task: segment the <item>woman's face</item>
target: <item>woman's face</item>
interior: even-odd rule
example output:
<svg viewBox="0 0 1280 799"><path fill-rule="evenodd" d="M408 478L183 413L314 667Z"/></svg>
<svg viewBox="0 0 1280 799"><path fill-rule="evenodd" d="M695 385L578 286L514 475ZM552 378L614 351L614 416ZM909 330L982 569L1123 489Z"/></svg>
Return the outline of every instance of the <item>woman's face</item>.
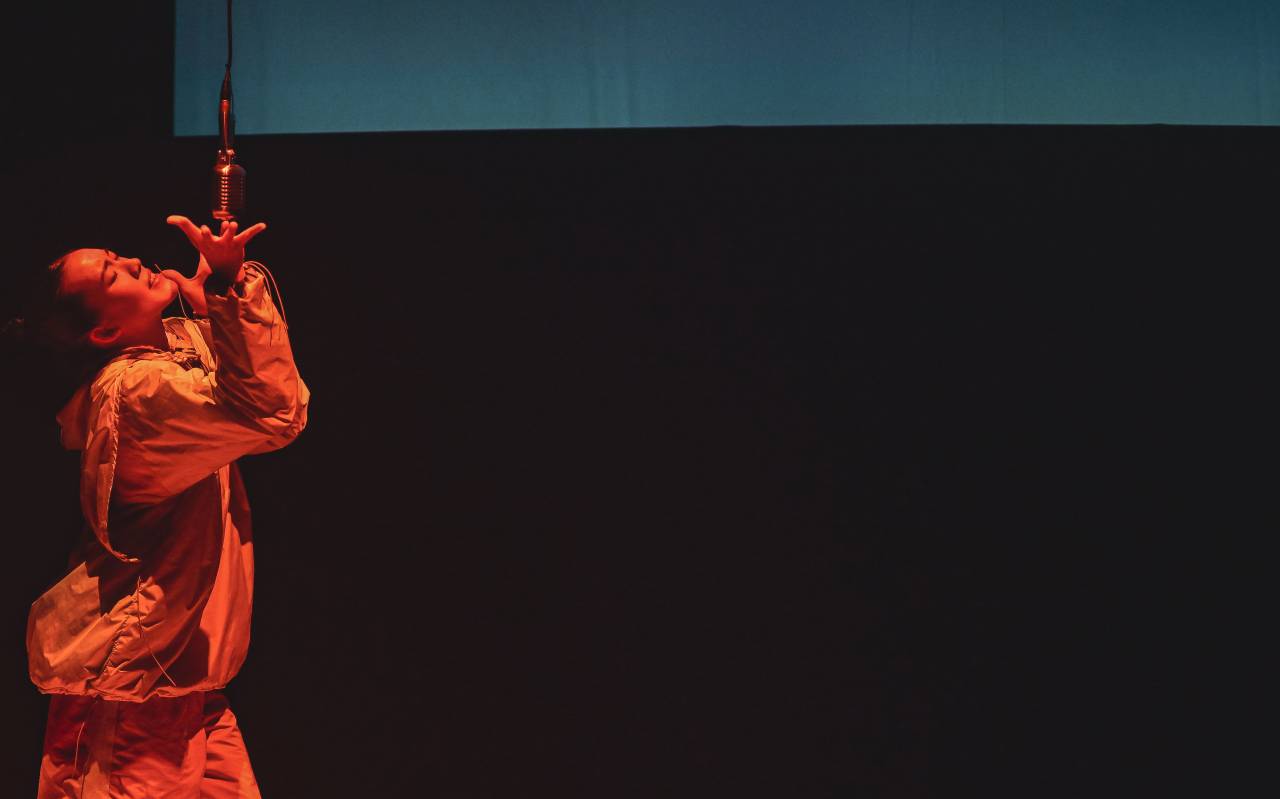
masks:
<svg viewBox="0 0 1280 799"><path fill-rule="evenodd" d="M75 294L80 296L85 307L99 319L89 336L90 343L103 348L130 346L140 335L153 328L177 292L177 285L163 276L144 267L138 259L120 257L110 250L98 249L78 249L67 255L62 271L61 290L63 295Z"/></svg>

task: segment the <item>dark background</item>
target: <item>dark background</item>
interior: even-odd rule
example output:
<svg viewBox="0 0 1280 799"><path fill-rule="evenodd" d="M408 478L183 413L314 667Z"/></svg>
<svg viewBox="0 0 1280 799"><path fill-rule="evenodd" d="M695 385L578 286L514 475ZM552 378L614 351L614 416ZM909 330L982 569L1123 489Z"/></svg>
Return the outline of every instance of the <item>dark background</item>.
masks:
<svg viewBox="0 0 1280 799"><path fill-rule="evenodd" d="M259 576L252 653L229 691L266 796L759 796L1130 795L1156 786L1225 786L1270 749L1244 731L1260 714L1250 678L1262 675L1270 543L1257 509L1271 452L1262 435L1274 340L1276 129L1010 126L649 130L241 137L238 148L249 175L250 218L271 224L250 250L278 276L302 373L314 392L310 427L291 448L242 462L255 513ZM24 10L13 18L6 99L4 311L10 314L20 279L72 246L98 246L187 269L195 259L164 217L177 211L205 221L213 140L171 138L172 8L128 2L107 10ZM7 744L0 750L0 793L33 795L47 702L27 682L23 642L27 605L58 576L79 526L74 455L60 451L50 401L6 364L0 669Z"/></svg>

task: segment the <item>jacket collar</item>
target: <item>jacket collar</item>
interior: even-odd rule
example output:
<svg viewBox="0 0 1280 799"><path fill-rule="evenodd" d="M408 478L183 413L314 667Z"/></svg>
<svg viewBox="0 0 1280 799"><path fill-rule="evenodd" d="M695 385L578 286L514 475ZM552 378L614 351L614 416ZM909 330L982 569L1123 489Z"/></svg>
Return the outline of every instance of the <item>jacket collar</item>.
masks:
<svg viewBox="0 0 1280 799"><path fill-rule="evenodd" d="M67 450L83 450L89 432L90 414L93 403L93 386L104 373L115 363L126 360L169 360L188 368L205 365L192 337L197 334L188 325L188 321L175 316L163 319L169 349L165 350L150 346L136 346L123 349L100 369L93 378L80 387L57 414L56 419L61 428L61 443Z"/></svg>

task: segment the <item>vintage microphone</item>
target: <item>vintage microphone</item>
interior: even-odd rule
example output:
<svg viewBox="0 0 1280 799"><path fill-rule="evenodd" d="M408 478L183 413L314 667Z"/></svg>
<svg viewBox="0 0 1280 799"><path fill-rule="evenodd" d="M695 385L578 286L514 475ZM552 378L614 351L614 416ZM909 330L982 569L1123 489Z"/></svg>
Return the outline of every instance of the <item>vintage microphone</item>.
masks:
<svg viewBox="0 0 1280 799"><path fill-rule="evenodd" d="M220 145L213 170L212 181L212 216L217 220L230 221L244 208L246 171L243 167L235 163L234 137L235 119L232 107L231 73L232 55L232 1L227 0L227 31L228 53L224 77L221 85L218 118Z"/></svg>
<svg viewBox="0 0 1280 799"><path fill-rule="evenodd" d="M227 0L227 60L220 92L218 118L220 145L212 174L212 217L222 221L232 221L245 204L245 182L246 170L235 162L235 151L233 146L235 119L232 107L231 73L232 55L232 0ZM286 330L288 326L283 303L273 275L262 263L254 262L265 274L271 285L271 297L277 305Z"/></svg>

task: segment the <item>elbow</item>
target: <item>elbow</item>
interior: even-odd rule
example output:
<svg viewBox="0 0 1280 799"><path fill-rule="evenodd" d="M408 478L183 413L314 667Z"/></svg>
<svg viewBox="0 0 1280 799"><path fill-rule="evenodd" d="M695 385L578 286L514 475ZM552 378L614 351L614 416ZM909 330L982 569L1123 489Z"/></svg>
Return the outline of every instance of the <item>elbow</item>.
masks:
<svg viewBox="0 0 1280 799"><path fill-rule="evenodd" d="M252 455L264 454L284 448L294 441L306 426L307 417L305 407L298 414L290 420L279 417L273 417L265 427L265 436L257 446L250 450L247 454Z"/></svg>
<svg viewBox="0 0 1280 799"><path fill-rule="evenodd" d="M306 426L308 417L307 402L300 402L291 407L287 412L278 416L277 420L281 427L278 436L283 438L287 441L291 441L297 437Z"/></svg>
<svg viewBox="0 0 1280 799"><path fill-rule="evenodd" d="M240 427L253 431L258 442L248 454L255 454L279 449L295 439L307 424L307 412L310 396L307 386L295 372L284 379L251 383L225 383L217 387L219 403L230 413L240 418Z"/></svg>
<svg viewBox="0 0 1280 799"><path fill-rule="evenodd" d="M282 448L292 442L307 426L309 397L304 385L301 391L289 402L280 404L274 412L259 418L267 438L259 452L271 451Z"/></svg>

